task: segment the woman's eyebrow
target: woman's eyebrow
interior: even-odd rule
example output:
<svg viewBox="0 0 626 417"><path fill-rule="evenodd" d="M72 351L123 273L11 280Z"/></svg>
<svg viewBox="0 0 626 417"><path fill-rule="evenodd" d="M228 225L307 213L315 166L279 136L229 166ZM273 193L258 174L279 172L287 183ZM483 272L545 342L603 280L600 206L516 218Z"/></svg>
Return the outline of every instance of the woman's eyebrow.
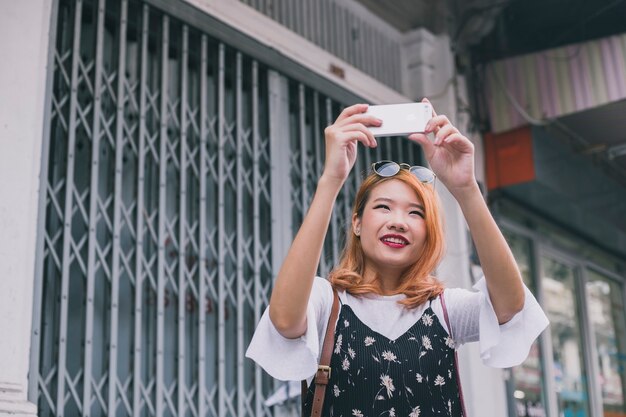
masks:
<svg viewBox="0 0 626 417"><path fill-rule="evenodd" d="M373 202L376 202L381 201L391 203L395 203L395 200L392 199L387 197L379 197L373 200ZM418 209L424 210L424 206L420 204L414 203L409 203L408 205L411 207L420 208Z"/></svg>

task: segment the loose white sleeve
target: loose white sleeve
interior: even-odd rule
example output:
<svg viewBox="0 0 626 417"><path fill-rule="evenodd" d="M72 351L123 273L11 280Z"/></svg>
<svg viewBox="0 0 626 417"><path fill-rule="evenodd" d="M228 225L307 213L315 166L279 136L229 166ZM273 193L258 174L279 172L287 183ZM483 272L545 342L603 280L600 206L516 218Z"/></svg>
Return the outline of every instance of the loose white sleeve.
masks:
<svg viewBox="0 0 626 417"><path fill-rule="evenodd" d="M332 305L333 295L330 283L325 278L315 277L307 309L307 328L305 334L298 338L290 339L283 337L276 329L269 317L269 305L258 324L245 356L252 359L274 378L285 381L295 381L310 378L316 371L319 359L320 351Z"/></svg>
<svg viewBox="0 0 626 417"><path fill-rule="evenodd" d="M461 289L448 289L445 293L447 307L454 340L458 345L469 342L479 341L480 356L485 365L498 368L517 366L527 358L532 344L549 323L547 317L530 291L524 286L525 300L523 309L519 312L507 323L500 325L492 305L488 292L485 279L481 278L474 286L477 292L473 292Z"/></svg>

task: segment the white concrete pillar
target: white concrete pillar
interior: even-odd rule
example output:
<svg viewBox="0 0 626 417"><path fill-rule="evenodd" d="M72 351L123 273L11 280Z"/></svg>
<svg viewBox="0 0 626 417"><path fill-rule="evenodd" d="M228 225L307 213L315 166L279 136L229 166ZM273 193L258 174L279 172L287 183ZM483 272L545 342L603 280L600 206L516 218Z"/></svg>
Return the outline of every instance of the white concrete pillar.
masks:
<svg viewBox="0 0 626 417"><path fill-rule="evenodd" d="M49 36L52 0L22 0L3 2L0 17L0 49L3 53L0 68L0 191L0 292L0 387L0 416L36 416L36 405L27 401L27 384L32 317L38 196L42 137L43 137L47 58L50 41Z"/></svg>
<svg viewBox="0 0 626 417"><path fill-rule="evenodd" d="M401 54L402 76L402 92L407 96L417 101L429 93L435 93L432 89L434 86L436 60L440 54L436 49L437 43L437 39L432 33L427 30L422 28L406 33L402 45L403 51Z"/></svg>

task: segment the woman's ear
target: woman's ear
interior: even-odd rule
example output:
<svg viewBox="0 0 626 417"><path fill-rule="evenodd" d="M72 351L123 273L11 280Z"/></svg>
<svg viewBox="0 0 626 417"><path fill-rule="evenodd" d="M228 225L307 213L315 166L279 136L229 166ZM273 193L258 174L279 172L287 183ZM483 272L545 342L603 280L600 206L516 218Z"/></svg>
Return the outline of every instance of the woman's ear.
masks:
<svg viewBox="0 0 626 417"><path fill-rule="evenodd" d="M352 217L352 230L354 234L358 237L360 236L361 230L361 220L355 212Z"/></svg>

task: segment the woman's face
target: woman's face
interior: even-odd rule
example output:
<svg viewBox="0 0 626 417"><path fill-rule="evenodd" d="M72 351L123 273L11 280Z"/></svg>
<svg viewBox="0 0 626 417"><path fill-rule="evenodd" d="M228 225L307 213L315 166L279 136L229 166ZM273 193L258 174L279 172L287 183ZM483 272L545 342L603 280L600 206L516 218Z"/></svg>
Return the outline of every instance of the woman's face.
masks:
<svg viewBox="0 0 626 417"><path fill-rule="evenodd" d="M424 218L424 209L421 201L411 187L400 180L393 179L383 182L372 189L361 218L353 217L353 231L360 235L361 244L363 249L366 269L372 269L380 274L403 272L417 261L419 257L426 238L426 224Z"/></svg>

